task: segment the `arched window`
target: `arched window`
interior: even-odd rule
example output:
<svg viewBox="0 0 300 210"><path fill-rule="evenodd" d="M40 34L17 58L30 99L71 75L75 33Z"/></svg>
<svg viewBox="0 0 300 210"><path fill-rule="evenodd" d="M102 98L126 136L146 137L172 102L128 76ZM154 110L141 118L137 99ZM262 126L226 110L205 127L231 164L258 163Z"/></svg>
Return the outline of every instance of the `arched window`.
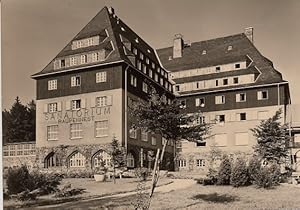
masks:
<svg viewBox="0 0 300 210"><path fill-rule="evenodd" d="M127 156L127 167L129 167L133 168L134 166L134 157L132 153L128 153Z"/></svg>
<svg viewBox="0 0 300 210"><path fill-rule="evenodd" d="M60 163L60 159L58 157L56 153L52 152L50 153L46 156L44 163L44 167L46 168L55 167L62 165Z"/></svg>
<svg viewBox="0 0 300 210"><path fill-rule="evenodd" d="M77 151L78 152L74 152L69 158L69 167L73 168L75 167L79 168L77 167L85 167L85 158L81 153Z"/></svg>
<svg viewBox="0 0 300 210"><path fill-rule="evenodd" d="M106 152L101 150L102 151L98 151L93 157L93 164L92 162L93 167L97 167L101 166L101 161L103 161L105 167L110 167L111 165L111 156L107 153Z"/></svg>

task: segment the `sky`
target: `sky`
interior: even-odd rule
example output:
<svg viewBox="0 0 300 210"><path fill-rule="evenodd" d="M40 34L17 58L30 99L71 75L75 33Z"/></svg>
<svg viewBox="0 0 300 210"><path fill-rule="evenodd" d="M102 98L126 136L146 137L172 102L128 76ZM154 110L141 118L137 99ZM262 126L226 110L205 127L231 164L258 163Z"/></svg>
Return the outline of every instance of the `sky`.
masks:
<svg viewBox="0 0 300 210"><path fill-rule="evenodd" d="M1 70L2 76L2 109L9 109L18 95L24 105L36 97L35 82L30 76L42 70L79 31L105 6L111 6L115 9L115 13L130 27L155 49L171 46L174 35L178 33L183 34L184 39L192 42L206 40L241 33L249 26L254 27L254 43L263 55L273 61L274 67L282 73L284 79L289 81L292 100L293 104L300 104L300 84L299 80L300 62L300 0L185 0L147 0L123 0L115 1L92 0L2 0L1 13L1 52L2 66Z"/></svg>

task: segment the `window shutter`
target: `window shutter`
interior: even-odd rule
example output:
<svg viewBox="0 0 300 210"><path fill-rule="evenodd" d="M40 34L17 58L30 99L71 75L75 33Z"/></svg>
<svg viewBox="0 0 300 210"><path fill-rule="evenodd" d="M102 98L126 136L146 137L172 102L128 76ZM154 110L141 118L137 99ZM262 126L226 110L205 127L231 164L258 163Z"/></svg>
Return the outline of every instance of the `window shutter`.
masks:
<svg viewBox="0 0 300 210"><path fill-rule="evenodd" d="M200 100L201 99L197 98L195 100L195 106L200 106Z"/></svg>
<svg viewBox="0 0 300 210"><path fill-rule="evenodd" d="M107 96L107 105L112 105L112 96Z"/></svg>
<svg viewBox="0 0 300 210"><path fill-rule="evenodd" d="M258 100L262 99L261 94L262 96L262 92L260 90L259 92L258 90L257 95Z"/></svg>
<svg viewBox="0 0 300 210"><path fill-rule="evenodd" d="M240 99L239 95L240 96L241 95L237 94L236 95L236 102L240 102L239 98Z"/></svg>
<svg viewBox="0 0 300 210"><path fill-rule="evenodd" d="M57 111L62 111L62 102L57 102Z"/></svg>
<svg viewBox="0 0 300 210"><path fill-rule="evenodd" d="M95 107L96 105L96 98L92 98L90 102L91 102L90 108L91 107Z"/></svg>
<svg viewBox="0 0 300 210"><path fill-rule="evenodd" d="M71 85L72 87L76 85L76 77L72 76L74 77L71 77Z"/></svg>
<svg viewBox="0 0 300 210"><path fill-rule="evenodd" d="M87 100L86 99L82 99L81 102L81 108L86 108L86 104Z"/></svg>
<svg viewBox="0 0 300 210"><path fill-rule="evenodd" d="M70 110L71 108L71 101L66 101L66 110Z"/></svg>
<svg viewBox="0 0 300 210"><path fill-rule="evenodd" d="M44 104L44 113L47 113L48 111L48 104Z"/></svg>

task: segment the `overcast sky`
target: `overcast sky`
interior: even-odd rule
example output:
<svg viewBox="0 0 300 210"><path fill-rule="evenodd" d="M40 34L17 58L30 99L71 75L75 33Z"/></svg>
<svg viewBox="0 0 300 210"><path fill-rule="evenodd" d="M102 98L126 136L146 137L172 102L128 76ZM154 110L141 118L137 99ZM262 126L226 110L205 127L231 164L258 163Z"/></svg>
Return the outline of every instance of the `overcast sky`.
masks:
<svg viewBox="0 0 300 210"><path fill-rule="evenodd" d="M2 0L2 108L10 108L16 96L20 97L22 102L26 103L35 98L35 81L30 78L31 75L42 70L71 39L105 6L113 6L118 17L119 17L154 48L171 47L174 34L179 33L183 34L185 39L193 42L231 35L243 32L244 28L250 26L254 27L254 41L256 46L262 54L273 61L275 68L281 72L285 80L289 81L292 98L292 102L300 104L300 75L300 0L186 0L160 0L122 0L116 1L94 0Z"/></svg>

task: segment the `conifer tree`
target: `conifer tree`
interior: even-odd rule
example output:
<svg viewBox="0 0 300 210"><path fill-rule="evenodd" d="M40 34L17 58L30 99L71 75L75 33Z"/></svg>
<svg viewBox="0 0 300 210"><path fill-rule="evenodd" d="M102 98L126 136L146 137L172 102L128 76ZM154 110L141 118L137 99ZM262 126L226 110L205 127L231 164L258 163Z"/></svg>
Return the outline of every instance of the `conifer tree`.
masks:
<svg viewBox="0 0 300 210"><path fill-rule="evenodd" d="M240 158L237 159L232 169L230 180L231 185L235 186L233 187L238 187L247 185L249 182L249 175L247 165L245 159L240 157Z"/></svg>
<svg viewBox="0 0 300 210"><path fill-rule="evenodd" d="M255 136L257 140L257 145L253 148L255 149L255 153L265 160L269 162L274 162L279 163L283 158L287 156L288 148L288 143L290 138L288 134L286 125L282 125L279 121L281 118L282 111L281 109L276 112L274 116L266 120L261 121L260 125L255 128L251 129Z"/></svg>
<svg viewBox="0 0 300 210"><path fill-rule="evenodd" d="M228 185L230 184L231 170L231 161L227 155L225 155L224 154L223 159L220 165L218 173L217 182L218 185Z"/></svg>
<svg viewBox="0 0 300 210"><path fill-rule="evenodd" d="M125 167L126 165L125 151L124 150L120 145L118 141L115 136L113 138L110 146L111 146L109 153L111 156L111 164L113 168L113 178L115 184L116 182L116 178L115 180L116 174L116 168L118 168Z"/></svg>

